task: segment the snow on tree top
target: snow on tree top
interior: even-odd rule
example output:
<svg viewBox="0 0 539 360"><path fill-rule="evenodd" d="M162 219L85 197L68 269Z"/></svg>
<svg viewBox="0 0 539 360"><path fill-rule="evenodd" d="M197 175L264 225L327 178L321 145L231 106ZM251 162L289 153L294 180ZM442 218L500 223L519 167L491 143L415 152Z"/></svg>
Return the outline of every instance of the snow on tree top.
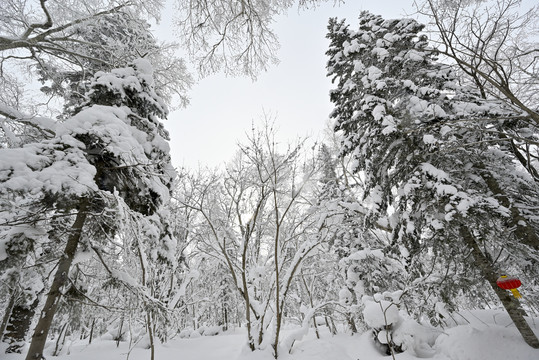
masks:
<svg viewBox="0 0 539 360"><path fill-rule="evenodd" d="M116 100L116 105L123 103L130 98L131 94L125 92L136 93L136 97L145 101L148 106L155 108L154 115L161 117L168 115L168 110L166 105L162 98L155 92L153 74L153 68L147 59L137 59L132 62L132 66L113 69L109 72L100 71L96 73L91 84L92 89L89 94L90 97L95 94L98 88L103 87L109 90L111 93L120 95L120 99Z"/></svg>
<svg viewBox="0 0 539 360"><path fill-rule="evenodd" d="M146 59L142 58L139 58L132 61L133 65L135 65L136 69L139 73L144 74L153 75L154 72L152 64ZM153 77L151 83L153 84Z"/></svg>
<svg viewBox="0 0 539 360"><path fill-rule="evenodd" d="M399 322L400 318L398 307L395 303L385 300L380 300L376 302L372 300L365 300L365 307L363 311L364 318L367 325L373 328L377 329L381 329L388 325L395 324Z"/></svg>

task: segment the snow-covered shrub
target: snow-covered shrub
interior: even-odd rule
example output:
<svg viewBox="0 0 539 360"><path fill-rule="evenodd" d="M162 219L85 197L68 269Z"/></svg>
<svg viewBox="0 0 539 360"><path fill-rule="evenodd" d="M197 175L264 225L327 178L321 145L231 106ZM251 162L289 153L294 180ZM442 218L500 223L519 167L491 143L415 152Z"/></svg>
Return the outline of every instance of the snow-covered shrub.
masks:
<svg viewBox="0 0 539 360"><path fill-rule="evenodd" d="M194 329L191 327L189 327L184 329L179 333L179 337L183 339L188 338L189 338L192 333L193 333Z"/></svg>
<svg viewBox="0 0 539 360"><path fill-rule="evenodd" d="M386 292L382 294L376 294L372 297L363 297L363 302L365 306L363 313L365 322L372 329L375 345L384 353L388 355L405 351L419 357L430 357L434 355L435 351L433 348L437 338L441 331L433 327L420 324L408 315L401 312L399 308L403 291L397 291L395 292Z"/></svg>
<svg viewBox="0 0 539 360"><path fill-rule="evenodd" d="M397 327L393 329L393 341L398 344L401 344L402 350L412 354L412 355L423 358L433 356L435 352L433 348L438 337L442 332L438 329L430 326L422 325L410 318L406 318L403 316Z"/></svg>
<svg viewBox="0 0 539 360"><path fill-rule="evenodd" d="M206 336L213 336L218 335L223 331L222 326L217 325L215 326L209 326L204 328L203 335Z"/></svg>
<svg viewBox="0 0 539 360"><path fill-rule="evenodd" d="M398 328L402 321L399 311L398 305L403 291L398 291L393 293L386 292L383 294L376 293L373 297L365 296L362 299L364 306L363 314L365 322L372 330L374 341L383 353L390 355L396 352L402 352L402 342L398 342L394 335L395 328Z"/></svg>

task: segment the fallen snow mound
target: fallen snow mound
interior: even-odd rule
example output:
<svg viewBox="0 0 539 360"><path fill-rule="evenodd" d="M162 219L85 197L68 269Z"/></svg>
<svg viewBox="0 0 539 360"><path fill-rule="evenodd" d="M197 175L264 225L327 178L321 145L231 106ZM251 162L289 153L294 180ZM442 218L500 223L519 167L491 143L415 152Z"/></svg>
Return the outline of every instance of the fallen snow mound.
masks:
<svg viewBox="0 0 539 360"><path fill-rule="evenodd" d="M437 358L444 359L444 354L448 359L455 360L500 360L504 359L511 360L535 360L539 359L539 350L533 349L523 342L522 338L514 328L508 328L498 325L462 325L447 330L438 337L435 346L438 352Z"/></svg>

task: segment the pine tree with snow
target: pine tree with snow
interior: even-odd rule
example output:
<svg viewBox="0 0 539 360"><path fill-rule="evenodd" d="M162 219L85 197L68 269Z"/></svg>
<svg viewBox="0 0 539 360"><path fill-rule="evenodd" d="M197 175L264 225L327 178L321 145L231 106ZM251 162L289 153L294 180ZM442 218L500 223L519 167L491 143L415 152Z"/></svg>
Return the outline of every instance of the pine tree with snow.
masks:
<svg viewBox="0 0 539 360"><path fill-rule="evenodd" d="M365 179L365 203L368 208L367 225L386 224L392 229L392 240L400 249L407 262L409 292L420 291L422 303L455 302L459 292L488 283L509 312L526 341L536 348L539 343L525 322L518 302L495 285L500 271L511 271L532 281L518 263L523 261L535 263L538 246L536 231L539 226L525 209L539 204L534 182L527 171L518 166L504 139L492 130L495 125L513 121L514 113L497 100L484 99L447 65L437 62L435 49L430 48L426 36L419 34L424 26L411 19L387 20L369 13L361 13L358 31L350 30L344 21L330 20L328 37L330 41L328 72L337 86L330 94L335 106L331 116L335 121L335 130L342 138L342 155L350 154L355 160L355 171L361 171Z"/></svg>
<svg viewBox="0 0 539 360"><path fill-rule="evenodd" d="M16 195L27 201L12 204L21 210L17 213L2 212L10 217L3 218L5 227L33 217L32 223L50 228L47 223L57 217L73 220L67 235L59 235L58 240L66 246L57 264L56 274L48 292L41 316L36 327L27 359L40 359L47 336L63 288L67 283L71 264L79 246L90 249L99 249L101 241L113 235L118 229L114 221L108 223L101 215L105 209L117 206L119 202L141 215L150 216L168 199L174 171L170 164L169 150L167 142L168 136L160 121L167 115L166 106L155 92L151 64L143 59L138 59L131 66L95 74L87 101L74 116L56 125L53 138L14 149L2 149L2 175L0 191L8 196ZM11 256L13 239L8 239L1 244L5 259ZM46 209L47 219L42 219L33 212L34 204L38 204Z"/></svg>

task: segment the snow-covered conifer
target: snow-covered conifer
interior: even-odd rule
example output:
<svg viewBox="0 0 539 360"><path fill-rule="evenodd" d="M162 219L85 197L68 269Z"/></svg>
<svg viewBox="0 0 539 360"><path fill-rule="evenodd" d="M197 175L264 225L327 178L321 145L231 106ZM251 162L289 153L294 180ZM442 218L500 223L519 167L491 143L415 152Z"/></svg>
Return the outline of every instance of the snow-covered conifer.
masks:
<svg viewBox="0 0 539 360"><path fill-rule="evenodd" d="M383 222L392 228L392 241L401 246L401 253L406 256L410 288L427 286L440 296L428 298L423 292L422 300L450 302L456 299L458 292L472 288L472 284L489 283L521 328L527 341L535 343L517 313L514 302L495 285L498 271L512 271L526 276L522 268L515 267L515 261L507 261L512 257L534 262L538 247L535 221L527 214L526 207L537 205L534 182L527 171L519 167L512 152L508 151L506 139L493 130L500 122L512 122L515 114L499 100L481 98L479 92L463 85L451 66L436 61L437 51L429 47L426 36L420 34L423 26L411 19L387 20L369 13L361 13L358 32L332 18L328 27L331 43L329 51L328 74L337 86L330 94L335 107L331 115L335 120L335 129L342 137L342 152L355 158L355 170L364 174L366 190L364 199L369 210L367 218L371 228ZM500 264L493 262L500 256L507 260Z"/></svg>
<svg viewBox="0 0 539 360"><path fill-rule="evenodd" d="M15 205L19 212L9 212L4 206L3 226L9 226L22 221L44 226L56 217L74 218L71 228L64 237L59 237L60 243L65 242L65 250L58 263L58 268L33 338L28 358L40 357L62 288L66 283L69 270L79 244L92 249L99 249L101 242L114 234L119 228L113 224L105 226L99 214L119 201L125 204L131 210L143 215L152 215L168 199L174 171L170 164L168 136L159 120L167 114L166 105L155 92L151 65L147 60L137 59L128 67L115 69L110 72L98 72L93 79L87 101L74 116L56 125L53 138L14 149L2 149L2 179L0 190L8 197L26 199ZM15 238L11 237L1 242L3 253L8 254ZM36 215L33 210L37 204L46 211ZM96 232L103 233L107 236L96 236Z"/></svg>

